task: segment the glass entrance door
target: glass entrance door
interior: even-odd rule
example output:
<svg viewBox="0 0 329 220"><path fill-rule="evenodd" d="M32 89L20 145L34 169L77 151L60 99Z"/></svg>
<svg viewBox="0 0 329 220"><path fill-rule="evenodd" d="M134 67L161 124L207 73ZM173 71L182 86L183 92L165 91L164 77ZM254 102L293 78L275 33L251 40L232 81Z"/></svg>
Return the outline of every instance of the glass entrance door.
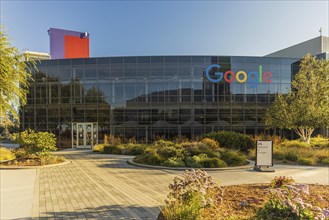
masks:
<svg viewBox="0 0 329 220"><path fill-rule="evenodd" d="M94 144L97 144L97 123L72 123L72 148L82 148L91 149Z"/></svg>

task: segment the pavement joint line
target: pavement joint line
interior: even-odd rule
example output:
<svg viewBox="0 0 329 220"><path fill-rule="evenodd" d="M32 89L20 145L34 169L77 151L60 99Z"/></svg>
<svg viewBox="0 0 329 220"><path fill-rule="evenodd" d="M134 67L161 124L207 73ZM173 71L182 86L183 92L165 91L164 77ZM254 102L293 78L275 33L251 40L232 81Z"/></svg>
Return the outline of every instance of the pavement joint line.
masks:
<svg viewBox="0 0 329 220"><path fill-rule="evenodd" d="M113 196L111 195L109 195L107 190L99 184L85 172L82 168L77 165L75 161L72 161L73 164L83 173L97 186L103 190L103 192L109 196ZM122 207L124 210L125 211L133 216L136 216L138 219L138 216L133 212L124 206ZM114 196L112 199L116 200L116 199ZM120 204L119 202L118 205Z"/></svg>
<svg viewBox="0 0 329 220"><path fill-rule="evenodd" d="M163 194L159 194L157 191L151 190L148 188L147 188L143 185L135 181L130 178L128 178L122 175L118 172L114 171L114 169L110 169L112 173L114 173L119 176L123 177L123 179L125 179L129 181L134 183L134 184L138 185L142 188L148 191L153 191L153 193L161 195ZM150 197L149 196L150 203L155 204L153 203L155 202L156 203L160 202L155 199ZM126 184L128 188L131 188L135 195L136 192L137 194L137 190L134 189L134 187L131 187L130 184ZM107 172L100 170L102 169L96 169L98 170L93 172L95 173L97 172L102 173L100 172L104 173L108 173ZM103 180L103 176L105 176L106 175L99 175L101 179L102 178ZM90 167L91 166L86 166L86 168ZM148 197L148 196L143 195L145 196L143 197ZM118 178L116 177L116 179L120 179ZM153 202L152 202L150 201L155 201Z"/></svg>

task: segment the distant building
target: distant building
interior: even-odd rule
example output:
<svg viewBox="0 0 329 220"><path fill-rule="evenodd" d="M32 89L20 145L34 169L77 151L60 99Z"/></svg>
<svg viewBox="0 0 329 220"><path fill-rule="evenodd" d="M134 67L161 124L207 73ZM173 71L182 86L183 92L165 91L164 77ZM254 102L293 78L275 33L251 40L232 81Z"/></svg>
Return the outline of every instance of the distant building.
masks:
<svg viewBox="0 0 329 220"><path fill-rule="evenodd" d="M313 55L318 55L329 52L329 37L325 36L320 36L309 40L289 47L272 53L265 56L266 57L291 58L302 58L307 53L309 53Z"/></svg>
<svg viewBox="0 0 329 220"><path fill-rule="evenodd" d="M51 28L47 31L50 37L50 54L52 59L78 58L89 58L89 33L85 32L81 32L59 29Z"/></svg>
<svg viewBox="0 0 329 220"><path fill-rule="evenodd" d="M95 144L102 141L106 133L126 139L133 138L142 142L151 142L159 137L172 138L194 138L208 132L224 130L233 131L253 135L264 133L279 134L286 132L286 136L293 137L293 132L283 131L279 129L271 130L266 130L262 120L264 114L275 98L278 93L288 93L291 87L291 81L294 74L298 72L300 58L309 53L325 59L329 59L329 50L325 44L327 37L319 37L263 57L229 56L137 56L107 57L72 59L56 59L52 53L52 60L47 60L37 63L37 70L33 69L34 80L31 84L27 102L22 111L21 118L21 129L31 128L40 131L50 131L56 134L59 147L90 148ZM316 129L314 134L329 135L328 128Z"/></svg>
<svg viewBox="0 0 329 220"><path fill-rule="evenodd" d="M51 59L51 57L49 53L38 52L32 51L26 51L25 50L24 55L27 55L25 59L27 60L25 61L36 60L47 60Z"/></svg>

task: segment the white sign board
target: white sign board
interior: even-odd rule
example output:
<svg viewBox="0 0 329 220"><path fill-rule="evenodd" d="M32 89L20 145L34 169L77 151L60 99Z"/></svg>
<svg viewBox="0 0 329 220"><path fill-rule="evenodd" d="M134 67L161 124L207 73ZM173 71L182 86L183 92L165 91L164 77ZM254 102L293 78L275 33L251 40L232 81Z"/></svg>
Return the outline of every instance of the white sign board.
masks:
<svg viewBox="0 0 329 220"><path fill-rule="evenodd" d="M273 166L273 156L272 158L273 150L273 142L271 141L257 141L256 152L256 166Z"/></svg>

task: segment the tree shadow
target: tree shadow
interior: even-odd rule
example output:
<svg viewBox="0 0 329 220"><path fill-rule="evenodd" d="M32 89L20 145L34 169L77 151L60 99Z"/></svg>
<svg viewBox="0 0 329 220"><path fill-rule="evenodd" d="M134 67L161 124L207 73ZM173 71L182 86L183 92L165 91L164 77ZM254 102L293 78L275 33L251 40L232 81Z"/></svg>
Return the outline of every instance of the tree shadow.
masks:
<svg viewBox="0 0 329 220"><path fill-rule="evenodd" d="M107 206L89 207L72 211L48 212L42 212L38 218L39 219L69 219L73 220L90 219L97 219L122 220L153 220L157 219L158 215L159 215L160 211L159 207L154 206L154 207L130 206L114 205L109 205Z"/></svg>

